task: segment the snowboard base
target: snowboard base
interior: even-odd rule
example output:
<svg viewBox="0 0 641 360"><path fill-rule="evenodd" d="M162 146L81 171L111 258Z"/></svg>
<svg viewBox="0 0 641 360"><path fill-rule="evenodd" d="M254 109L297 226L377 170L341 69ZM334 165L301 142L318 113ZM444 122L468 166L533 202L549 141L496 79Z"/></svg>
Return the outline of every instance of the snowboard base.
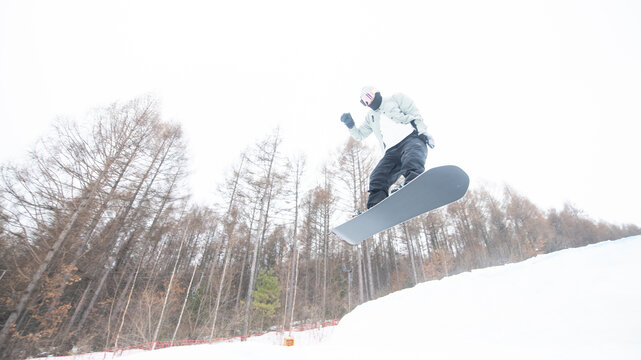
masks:
<svg viewBox="0 0 641 360"><path fill-rule="evenodd" d="M332 229L332 232L349 244L356 245L368 238L380 232L402 223L422 214L438 208L458 200L464 196L469 186L469 177L463 170L456 166L448 165L430 169L417 177L412 181L370 209L346 222Z"/></svg>

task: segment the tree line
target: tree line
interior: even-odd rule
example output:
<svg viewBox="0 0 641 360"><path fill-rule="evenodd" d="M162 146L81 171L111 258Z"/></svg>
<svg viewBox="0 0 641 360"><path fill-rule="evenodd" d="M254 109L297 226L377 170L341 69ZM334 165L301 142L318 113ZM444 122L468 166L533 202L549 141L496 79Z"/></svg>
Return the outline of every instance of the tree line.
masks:
<svg viewBox="0 0 641 360"><path fill-rule="evenodd" d="M416 284L473 269L519 261L536 255L641 233L637 225L615 225L591 220L570 204L559 210L543 210L506 185L499 197L483 187L472 188L462 200L379 234L354 248L332 235L330 227L347 218L354 209L363 209L367 196L368 177L377 159L370 149L350 138L320 170L308 170L303 156L282 153L282 140L277 130L258 141L238 157L223 183L219 184L220 200L213 206L196 205L189 198L186 149L180 126L162 120L155 98L143 97L97 110L92 118L81 124L58 120L49 135L39 141L22 164L3 164L0 169L0 359L105 350L154 341L240 336L271 330L289 330L294 325L339 318L361 303Z"/></svg>

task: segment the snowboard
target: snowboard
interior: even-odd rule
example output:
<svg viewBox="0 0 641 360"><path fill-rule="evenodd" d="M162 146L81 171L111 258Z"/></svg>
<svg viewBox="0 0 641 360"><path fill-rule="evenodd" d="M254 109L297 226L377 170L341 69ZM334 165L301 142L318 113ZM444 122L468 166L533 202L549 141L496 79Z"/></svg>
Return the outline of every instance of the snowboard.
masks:
<svg viewBox="0 0 641 360"><path fill-rule="evenodd" d="M469 176L457 166L447 165L430 169L417 177L406 185L363 213L332 229L332 232L349 244L356 245L373 235L409 220L417 216L456 201L464 196L469 186Z"/></svg>

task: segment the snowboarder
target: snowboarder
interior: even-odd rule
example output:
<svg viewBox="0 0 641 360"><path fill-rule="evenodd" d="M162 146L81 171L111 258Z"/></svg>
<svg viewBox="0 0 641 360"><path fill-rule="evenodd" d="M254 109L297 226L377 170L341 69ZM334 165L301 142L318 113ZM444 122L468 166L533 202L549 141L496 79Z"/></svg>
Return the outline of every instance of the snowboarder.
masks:
<svg viewBox="0 0 641 360"><path fill-rule="evenodd" d="M385 199L388 195L389 188L403 175L405 185L424 172L427 153L427 146L434 149L434 139L427 133L425 125L419 111L412 100L406 95L399 93L383 98L380 92L372 86L365 86L361 92L361 104L370 108L364 123L357 128L350 113L346 113L341 116L341 121L347 126L352 137L360 141L374 133L384 154L370 176L367 205L368 209Z"/></svg>

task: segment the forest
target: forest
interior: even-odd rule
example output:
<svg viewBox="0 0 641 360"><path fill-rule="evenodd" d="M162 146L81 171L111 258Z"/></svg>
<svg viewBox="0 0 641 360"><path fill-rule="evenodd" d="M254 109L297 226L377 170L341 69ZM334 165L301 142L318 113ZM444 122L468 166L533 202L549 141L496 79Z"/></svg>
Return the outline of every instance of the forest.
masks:
<svg viewBox="0 0 641 360"><path fill-rule="evenodd" d="M331 233L331 228L349 217L353 209L363 209L367 196L368 177L378 158L374 151L351 139L321 169L307 169L304 154L285 154L277 128L238 156L220 186L216 206L197 205L191 198L188 186L188 156L180 125L162 120L157 99L148 96L98 109L82 123L57 119L48 134L35 144L23 162L1 164L0 173L0 359L10 359L106 350L161 340L203 339L248 335L269 330L285 330L298 325L340 318L358 305L415 284L479 268L521 261L539 254L640 234L641 228L635 225L616 225L593 220L568 203L561 209L542 209L507 185L498 191L474 184L463 199L386 231L356 246L349 246Z"/></svg>

